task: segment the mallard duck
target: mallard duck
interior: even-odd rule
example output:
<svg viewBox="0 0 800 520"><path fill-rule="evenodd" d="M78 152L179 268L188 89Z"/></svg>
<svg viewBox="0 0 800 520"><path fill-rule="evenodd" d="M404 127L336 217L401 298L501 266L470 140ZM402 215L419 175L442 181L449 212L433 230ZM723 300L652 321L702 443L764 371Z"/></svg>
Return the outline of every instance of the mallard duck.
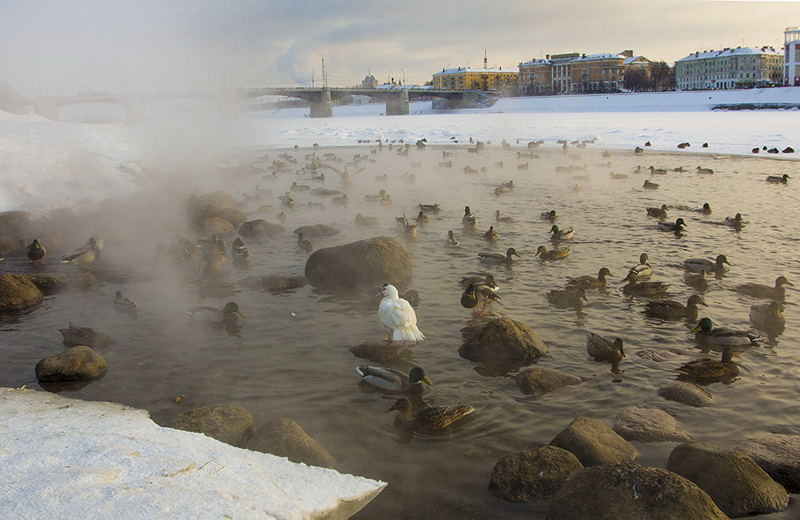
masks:
<svg viewBox="0 0 800 520"><path fill-rule="evenodd" d="M387 412L398 411L399 413L394 420L394 426L401 430L423 432L432 432L448 428L455 422L475 411L472 406L464 405L438 406L429 407L414 413L412 403L407 398L399 398Z"/></svg>
<svg viewBox="0 0 800 520"><path fill-rule="evenodd" d="M667 222L658 222L657 226L659 230L678 233L682 231L686 225L685 221L681 218L678 218L675 223Z"/></svg>
<svg viewBox="0 0 800 520"><path fill-rule="evenodd" d="M472 214L469 206L466 205L464 215L462 218L462 225L465 227L470 227L474 228L477 224L477 218Z"/></svg>
<svg viewBox="0 0 800 520"><path fill-rule="evenodd" d="M563 290L557 290L555 289L548 292L547 296L547 300L557 308L571 308L578 309L582 308L584 302L588 302L584 288L579 286L569 286Z"/></svg>
<svg viewBox="0 0 800 520"><path fill-rule="evenodd" d="M700 343L714 345L731 345L738 346L742 345L747 346L751 345L756 337L751 332L744 330L737 330L725 328L714 328L711 318L704 318L699 321L697 326L691 331L695 333L695 339Z"/></svg>
<svg viewBox="0 0 800 520"><path fill-rule="evenodd" d="M491 264L504 264L509 265L514 263L513 256L521 257L516 251L515 248L508 248L505 255L499 253L489 252L479 252L478 256L481 262Z"/></svg>
<svg viewBox="0 0 800 520"><path fill-rule="evenodd" d="M440 204L436 203L437 204L425 204L419 203L418 205L421 211L424 211L437 213L441 210L440 208Z"/></svg>
<svg viewBox="0 0 800 520"><path fill-rule="evenodd" d="M781 334L785 328L786 320L782 313L781 304L775 300L765 304L756 304L751 306L749 317L752 324L757 328L773 335Z"/></svg>
<svg viewBox="0 0 800 520"><path fill-rule="evenodd" d="M613 342L594 333L587 334L587 351L595 360L613 363L619 363L625 356L623 341L621 338L617 337Z"/></svg>
<svg viewBox="0 0 800 520"><path fill-rule="evenodd" d="M496 210L496 221L502 223L510 224L515 222L515 220L511 217L501 216L500 211L501 210Z"/></svg>
<svg viewBox="0 0 800 520"><path fill-rule="evenodd" d="M331 199L331 202L335 205L342 206L346 206L349 204L349 200L347 194L343 194L339 197L335 197Z"/></svg>
<svg viewBox="0 0 800 520"><path fill-rule="evenodd" d="M714 170L710 168L706 168L699 166L697 166L696 171L697 173L704 174L713 174Z"/></svg>
<svg viewBox="0 0 800 520"><path fill-rule="evenodd" d="M375 226L379 224L379 221L377 217L367 217L363 216L359 212L355 217L354 221L356 226Z"/></svg>
<svg viewBox="0 0 800 520"><path fill-rule="evenodd" d="M130 311L136 311L138 307L136 302L132 299L128 297L123 297L121 291L115 291L115 298L113 303L115 308L119 310Z"/></svg>
<svg viewBox="0 0 800 520"><path fill-rule="evenodd" d="M660 281L652 282L639 282L637 273L629 272L627 276L622 280L629 282L628 284L623 287L623 293L628 294L642 296L650 296L661 295L667 292L670 285Z"/></svg>
<svg viewBox="0 0 800 520"><path fill-rule="evenodd" d="M90 237L84 245L71 253L62 257L61 260L63 263L67 263L85 268L99 257L104 245L104 239L97 237Z"/></svg>
<svg viewBox="0 0 800 520"><path fill-rule="evenodd" d="M737 213L733 218L729 216L725 218L724 223L726 226L733 227L739 230L743 225L743 218L741 213Z"/></svg>
<svg viewBox="0 0 800 520"><path fill-rule="evenodd" d="M223 307L213 306L209 305L197 306L186 311L186 314L190 316L192 320L214 324L224 324L238 321L237 316L247 317L240 309L237 303L233 302L229 302Z"/></svg>
<svg viewBox="0 0 800 520"><path fill-rule="evenodd" d="M687 381L702 381L719 380L736 376L739 371L737 364L732 361L733 357L742 357L734 347L730 346L724 350L720 361L709 358L703 358L692 361L676 369L680 373L677 379Z"/></svg>
<svg viewBox="0 0 800 520"><path fill-rule="evenodd" d="M697 272L704 271L708 273L724 272L725 270L724 264L731 265L725 254L719 254L713 262L706 259L691 259L685 260L683 264L685 268L693 272Z"/></svg>
<svg viewBox="0 0 800 520"><path fill-rule="evenodd" d="M298 247L308 253L313 252L313 244L308 240L303 238L303 233L298 233L298 239L297 243Z"/></svg>
<svg viewBox="0 0 800 520"><path fill-rule="evenodd" d="M385 197L387 192L383 189L382 189L376 194L368 194L364 197L366 201L379 201Z"/></svg>
<svg viewBox="0 0 800 520"><path fill-rule="evenodd" d="M235 263L243 264L249 262L249 254L248 250L246 246L243 242L239 236L233 242L231 248L231 255Z"/></svg>
<svg viewBox="0 0 800 520"><path fill-rule="evenodd" d="M785 290L784 285L794 285L787 280L785 276L779 276L775 281L775 287L770 287L765 285L752 283L739 285L734 288L738 293L762 299L771 299L781 301L785 298Z"/></svg>
<svg viewBox="0 0 800 520"><path fill-rule="evenodd" d="M451 246L452 247L456 247L460 245L460 241L455 236L453 231L449 229L448 234L447 241L447 245Z"/></svg>
<svg viewBox="0 0 800 520"><path fill-rule="evenodd" d="M485 233L484 234L484 239L487 241L496 241L500 239L495 231L493 226L490 226L489 230Z"/></svg>
<svg viewBox="0 0 800 520"><path fill-rule="evenodd" d="M788 179L792 178L787 174L783 174L782 176L768 176L766 179L767 182L774 183L779 183L788 184Z"/></svg>
<svg viewBox="0 0 800 520"><path fill-rule="evenodd" d="M605 287L607 281L606 276L614 276L609 269L603 266L599 271L596 278L590 275L586 275L571 279L567 283L568 286L581 287L585 289L591 289Z"/></svg>
<svg viewBox="0 0 800 520"><path fill-rule="evenodd" d="M552 233L551 239L554 240L569 239L573 239L574 228L563 229L559 229L558 225L553 225L548 233Z"/></svg>
<svg viewBox="0 0 800 520"><path fill-rule="evenodd" d="M643 312L649 317L665 320L684 319L692 321L697 319L699 310L698 305L708 306L700 295L693 295L688 298L687 304L685 305L677 301L667 300L659 300L647 302Z"/></svg>
<svg viewBox="0 0 800 520"><path fill-rule="evenodd" d="M195 259L199 255L201 248L196 245L191 243L187 238L180 238L176 243L172 245L168 253L170 257L181 262L187 262Z"/></svg>
<svg viewBox="0 0 800 520"><path fill-rule="evenodd" d="M461 302L462 306L472 310L474 315L482 316L488 303L502 299L496 292L496 284L491 285L478 283L470 283L461 296ZM479 313L477 311L477 307L483 305Z"/></svg>
<svg viewBox="0 0 800 520"><path fill-rule="evenodd" d="M78 346L88 346L92 348L100 347L115 343L114 339L105 334L88 327L77 326L69 321L69 329L58 329L62 335L64 344L69 347Z"/></svg>
<svg viewBox="0 0 800 520"><path fill-rule="evenodd" d="M541 219L546 220L552 221L556 219L557 215L555 210L551 210L549 211L545 211L541 212L540 217Z"/></svg>
<svg viewBox="0 0 800 520"><path fill-rule="evenodd" d="M668 207L664 203L660 208L652 207L647 207L646 210L648 216L660 218L667 218Z"/></svg>
<svg viewBox="0 0 800 520"><path fill-rule="evenodd" d="M648 278L652 275L652 267L647 263L650 258L645 252L640 255L639 263L629 269L629 272L633 272L638 276L637 280L642 280Z"/></svg>
<svg viewBox="0 0 800 520"><path fill-rule="evenodd" d="M367 365L361 365L356 368L358 373L362 376L362 381L370 385L386 391L395 392L405 392L413 394L418 394L423 392L422 382L429 385L433 384L427 376L421 367L413 367L408 374L392 368L384 368Z"/></svg>
<svg viewBox="0 0 800 520"><path fill-rule="evenodd" d="M705 269L698 273L688 272L684 275L684 279L685 283L697 291L704 292L708 290L708 281Z"/></svg>
<svg viewBox="0 0 800 520"><path fill-rule="evenodd" d="M202 278L213 274L220 266L226 262L228 257L225 252L219 251L212 251L205 254L198 265L198 273Z"/></svg>
<svg viewBox="0 0 800 520"><path fill-rule="evenodd" d="M661 186L657 183L654 183L648 180L645 180L643 184L643 189L654 190L659 188Z"/></svg>
<svg viewBox="0 0 800 520"><path fill-rule="evenodd" d="M462 287L462 288L466 289L472 284L480 284L488 286L494 290L497 290L499 287L495 281L495 277L491 274L488 274L484 276L468 276L462 277L459 283Z"/></svg>
<svg viewBox="0 0 800 520"><path fill-rule="evenodd" d="M33 239L32 243L26 247L26 257L30 260L32 264L37 263L43 264L46 253L46 249L39 243L37 239Z"/></svg>
<svg viewBox="0 0 800 520"><path fill-rule="evenodd" d="M198 242L201 248L208 252L216 252L227 253L228 247L226 242L215 234L209 239L205 239L205 238L198 240Z"/></svg>
<svg viewBox="0 0 800 520"><path fill-rule="evenodd" d="M415 220L419 224L426 223L430 220L428 216L422 211L421 210Z"/></svg>
<svg viewBox="0 0 800 520"><path fill-rule="evenodd" d="M378 294L383 296L378 308L378 317L381 324L388 333L388 342L398 341L421 342L426 338L417 326L417 318L414 310L408 301L400 297L397 289L392 284L384 284Z"/></svg>
<svg viewBox="0 0 800 520"><path fill-rule="evenodd" d="M570 253L572 249L566 248L556 248L552 250L548 251L545 246L539 246L535 255L533 255L538 257L543 260L550 260L566 258Z"/></svg>
<svg viewBox="0 0 800 520"><path fill-rule="evenodd" d="M667 174L667 170L663 168L655 168L655 167L651 165L648 169L648 171L649 169L651 174L660 175L665 175Z"/></svg>
<svg viewBox="0 0 800 520"><path fill-rule="evenodd" d="M694 208L691 210L698 213L702 213L704 215L709 215L713 212L712 211L708 202L704 203L702 207Z"/></svg>

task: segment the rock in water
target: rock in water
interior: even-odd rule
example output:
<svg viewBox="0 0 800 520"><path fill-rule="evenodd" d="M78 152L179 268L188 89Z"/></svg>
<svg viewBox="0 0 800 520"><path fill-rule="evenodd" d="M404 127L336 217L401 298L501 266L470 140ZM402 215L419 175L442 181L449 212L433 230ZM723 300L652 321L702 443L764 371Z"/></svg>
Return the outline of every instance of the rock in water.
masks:
<svg viewBox="0 0 800 520"><path fill-rule="evenodd" d="M712 404L713 397L711 393L705 389L693 383L678 381L674 381L658 389L657 393L666 399L677 402L696 407L705 407Z"/></svg>
<svg viewBox="0 0 800 520"><path fill-rule="evenodd" d="M800 490L800 435L773 434L771 433L758 436L739 445L734 449L744 452L749 456L768 474L777 482L787 488L795 491Z"/></svg>
<svg viewBox="0 0 800 520"><path fill-rule="evenodd" d="M22 276L3 273L0 276L0 312L11 312L21 310L37 304L43 300L44 295L31 281Z"/></svg>
<svg viewBox="0 0 800 520"><path fill-rule="evenodd" d="M351 289L359 287L381 287L385 282L400 287L411 277L413 269L410 257L399 241L388 237L376 237L339 246L318 249L308 259L305 266L305 275L313 286L329 289Z"/></svg>
<svg viewBox="0 0 800 520"><path fill-rule="evenodd" d="M515 380L521 392L527 395L531 395L537 397L544 395L556 389L566 386L580 384L583 380L579 377L555 370L540 368L536 367L523 370L516 375Z"/></svg>
<svg viewBox="0 0 800 520"><path fill-rule="evenodd" d="M623 409L617 414L613 430L625 439L630 441L649 442L660 442L665 441L682 442L687 441L691 438L688 433L678 428L675 418L664 410L639 406L630 406Z"/></svg>
<svg viewBox="0 0 800 520"><path fill-rule="evenodd" d="M563 449L551 446L546 446L533 451L523 451L507 455L500 459L495 465L489 482L488 489L499 498L513 502L538 502L549 499L555 493L572 477L584 468L573 454Z"/></svg>
<svg viewBox="0 0 800 520"><path fill-rule="evenodd" d="M182 412L170 420L167 426L176 429L201 433L218 440L236 446L241 446L254 427L254 417L243 407L232 405L211 405Z"/></svg>
<svg viewBox="0 0 800 520"><path fill-rule="evenodd" d="M482 328L463 343L459 349L459 353L462 357L471 361L492 363L493 362L529 362L537 358L548 354L547 347L537 333L527 325L508 318L499 318L491 320Z"/></svg>
<svg viewBox="0 0 800 520"><path fill-rule="evenodd" d="M279 418L270 421L254 431L247 441L245 448L288 458L291 462L299 462L314 466L333 468L335 464L335 460L325 448L312 438L293 420L286 418Z"/></svg>
<svg viewBox="0 0 800 520"><path fill-rule="evenodd" d="M585 417L578 417L571 422L569 426L554 437L550 445L562 448L574 454L584 467L606 464L612 464L632 461L638 453L637 449L607 426L598 420Z"/></svg>
<svg viewBox="0 0 800 520"><path fill-rule="evenodd" d="M87 346L75 346L57 355L45 358L38 362L35 368L36 378L42 382L56 382L89 381L99 378L107 372L107 364L104 358Z"/></svg>

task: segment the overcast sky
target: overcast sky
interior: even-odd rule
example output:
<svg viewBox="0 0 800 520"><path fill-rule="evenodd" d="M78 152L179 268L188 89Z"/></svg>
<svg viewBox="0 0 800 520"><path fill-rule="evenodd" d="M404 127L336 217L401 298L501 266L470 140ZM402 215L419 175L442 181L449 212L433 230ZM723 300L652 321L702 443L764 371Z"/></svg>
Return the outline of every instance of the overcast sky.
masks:
<svg viewBox="0 0 800 520"><path fill-rule="evenodd" d="M381 83L391 78L421 85L442 68L461 66L482 67L485 48L490 66L515 67L521 62L551 54L619 52L628 48L652 60L673 62L695 51L742 46L783 46L783 30L789 25L800 25L800 1L605 0L500 0L493 2L463 0L338 2L323 0L0 0L0 79L25 96L72 94L84 91L144 91L221 88L231 86L285 86L321 84L323 56L330 86L357 85L370 71Z"/></svg>

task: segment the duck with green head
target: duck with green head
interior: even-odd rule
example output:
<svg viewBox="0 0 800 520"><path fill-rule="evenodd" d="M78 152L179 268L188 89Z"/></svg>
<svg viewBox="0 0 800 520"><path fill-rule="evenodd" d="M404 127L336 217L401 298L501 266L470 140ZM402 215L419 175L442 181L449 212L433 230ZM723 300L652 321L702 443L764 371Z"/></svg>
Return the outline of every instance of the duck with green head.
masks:
<svg viewBox="0 0 800 520"><path fill-rule="evenodd" d="M473 228L477 226L477 218L472 214L469 206L466 206L464 214L462 218L462 226L469 228Z"/></svg>
<svg viewBox="0 0 800 520"><path fill-rule="evenodd" d="M224 324L236 322L238 316L247 317L240 309L237 303L233 302L229 302L223 307L213 306L209 305L197 306L186 311L186 314L196 321L214 324Z"/></svg>
<svg viewBox="0 0 800 520"><path fill-rule="evenodd" d="M481 262L489 264L497 264L512 265L514 261L513 256L521 257L513 247L512 248L508 248L505 255L499 253L489 252L479 252L478 256Z"/></svg>
<svg viewBox="0 0 800 520"><path fill-rule="evenodd" d="M714 273L723 272L726 270L725 265L731 265L725 254L719 254L714 261L704 259L696 258L685 260L683 264L685 268L691 271L696 272L704 271L708 273Z"/></svg>
<svg viewBox="0 0 800 520"><path fill-rule="evenodd" d="M424 433L434 433L448 428L457 421L472 413L474 408L468 405L432 406L414 413L412 402L405 398L399 398L387 413L394 411L400 412L393 418L396 429Z"/></svg>
<svg viewBox="0 0 800 520"><path fill-rule="evenodd" d="M461 296L461 303L464 308L472 309L473 315L481 316L484 314L487 304L491 302L498 301L502 298L497 294L492 286L485 284L476 284L470 283ZM480 313L476 310L481 306Z"/></svg>
<svg viewBox="0 0 800 520"><path fill-rule="evenodd" d="M668 222L658 222L657 226L659 230L664 231L670 232L679 233L685 229L686 223L682 218L678 218L674 223Z"/></svg>
<svg viewBox="0 0 800 520"><path fill-rule="evenodd" d="M634 272L637 276L639 280L642 280L648 278L652 275L652 267L648 263L649 257L646 253L642 253L639 259L639 263L629 269L629 272Z"/></svg>
<svg viewBox="0 0 800 520"><path fill-rule="evenodd" d="M42 264L44 263L44 258L46 254L46 249L39 243L37 239L33 239L32 243L27 246L26 251L26 256L31 262L33 264L37 263Z"/></svg>
<svg viewBox="0 0 800 520"><path fill-rule="evenodd" d="M573 239L574 228L560 229L558 225L553 225L548 233L551 233L551 240L556 241L564 239Z"/></svg>
<svg viewBox="0 0 800 520"><path fill-rule="evenodd" d="M427 376L424 370L420 367L413 367L408 374L392 368L383 368L370 365L361 365L356 368L358 373L362 376L362 381L371 386L389 392L400 392L414 394L424 393L422 383L429 385L434 385Z"/></svg>
<svg viewBox="0 0 800 520"><path fill-rule="evenodd" d="M695 337L698 342L703 344L723 346L750 346L757 337L749 331L745 330L738 330L726 328L715 328L711 319L706 317L701 319L698 324L691 332L695 332Z"/></svg>

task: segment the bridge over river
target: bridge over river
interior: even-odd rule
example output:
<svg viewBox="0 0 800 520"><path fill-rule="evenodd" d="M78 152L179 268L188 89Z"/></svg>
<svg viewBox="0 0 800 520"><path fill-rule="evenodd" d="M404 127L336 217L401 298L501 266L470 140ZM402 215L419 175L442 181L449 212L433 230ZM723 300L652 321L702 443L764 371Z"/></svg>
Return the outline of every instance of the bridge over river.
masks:
<svg viewBox="0 0 800 520"><path fill-rule="evenodd" d="M384 102L386 106L385 115L409 115L409 102L414 99L435 97L443 99L445 108L464 108L477 105L491 97L485 92L474 90L449 91L421 88L393 89L335 88L267 87L265 88L238 88L209 91L199 91L115 94L107 92L91 92L70 96L41 97L26 101L35 107L36 114L50 119L59 120L59 109L64 106L86 103L107 103L123 105L126 111L126 120L129 125L141 122L140 109L141 105L158 101L172 99L201 100L219 105L223 114L237 119L241 103L256 98L266 96L283 96L301 99L310 102L310 117L315 118L333 117L333 100L349 96L367 96Z"/></svg>

